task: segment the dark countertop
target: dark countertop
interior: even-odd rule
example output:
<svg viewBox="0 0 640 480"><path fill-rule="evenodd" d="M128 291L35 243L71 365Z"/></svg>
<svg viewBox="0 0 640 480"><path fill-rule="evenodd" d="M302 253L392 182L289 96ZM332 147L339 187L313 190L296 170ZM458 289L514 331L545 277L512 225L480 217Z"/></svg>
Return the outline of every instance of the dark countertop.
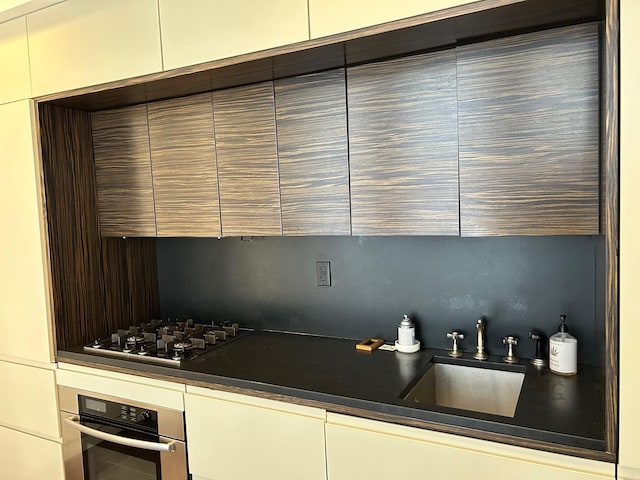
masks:
<svg viewBox="0 0 640 480"><path fill-rule="evenodd" d="M324 408L329 411L354 415L588 458L614 462L615 457L605 451L602 370L596 367L580 365L577 376L567 377L537 370L522 358L520 364L526 373L514 418L430 405L423 405L400 398L403 392L416 376L425 371L434 356L448 358L445 351L425 350L412 354L376 350L372 352L357 351L353 340L294 334L255 331L176 367L155 365L86 353L81 347L58 352L57 361L82 364L96 367L141 374L194 385L207 386L278 399ZM458 361L472 365L504 364L499 356L491 356L485 363L474 360L469 352Z"/></svg>

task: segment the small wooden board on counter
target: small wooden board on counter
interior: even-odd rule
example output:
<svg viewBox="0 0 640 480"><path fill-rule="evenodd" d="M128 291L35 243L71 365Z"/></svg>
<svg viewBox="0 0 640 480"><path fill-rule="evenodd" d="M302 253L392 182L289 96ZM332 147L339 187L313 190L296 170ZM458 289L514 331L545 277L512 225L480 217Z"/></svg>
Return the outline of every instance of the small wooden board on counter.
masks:
<svg viewBox="0 0 640 480"><path fill-rule="evenodd" d="M356 350L368 351L370 352L376 349L381 346L385 341L381 339L370 338L360 342L356 344Z"/></svg>

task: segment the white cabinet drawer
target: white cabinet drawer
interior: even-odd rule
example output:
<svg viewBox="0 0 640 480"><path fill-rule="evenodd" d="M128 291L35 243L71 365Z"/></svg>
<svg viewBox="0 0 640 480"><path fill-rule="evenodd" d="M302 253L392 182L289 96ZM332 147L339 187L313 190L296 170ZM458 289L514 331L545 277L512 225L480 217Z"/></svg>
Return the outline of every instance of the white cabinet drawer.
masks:
<svg viewBox="0 0 640 480"><path fill-rule="evenodd" d="M58 416L55 376L55 370L32 367L14 363L0 361L0 383L3 392L0 396L0 424L12 428L53 439L59 439L60 435Z"/></svg>
<svg viewBox="0 0 640 480"><path fill-rule="evenodd" d="M20 480L61 480L65 479L61 444L0 426L0 463L2 469L0 475L3 479Z"/></svg>
<svg viewBox="0 0 640 480"><path fill-rule="evenodd" d="M60 368L57 372L57 384L89 392L95 392L125 399L129 398L140 402L180 411L184 410L183 395L185 387L181 384L103 370L77 366L69 364L60 364Z"/></svg>

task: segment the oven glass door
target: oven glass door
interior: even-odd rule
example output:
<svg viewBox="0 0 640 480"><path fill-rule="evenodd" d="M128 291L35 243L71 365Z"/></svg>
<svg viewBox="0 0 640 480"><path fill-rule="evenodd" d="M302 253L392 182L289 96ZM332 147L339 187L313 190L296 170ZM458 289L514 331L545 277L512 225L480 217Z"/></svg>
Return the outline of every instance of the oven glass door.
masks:
<svg viewBox="0 0 640 480"><path fill-rule="evenodd" d="M148 480L161 479L161 456L160 452L142 449L134 447L121 445L93 437L82 432L81 436L84 474L85 480ZM120 427L116 427L82 417L81 424L91 428L122 437L158 443L159 437L151 434L147 434Z"/></svg>

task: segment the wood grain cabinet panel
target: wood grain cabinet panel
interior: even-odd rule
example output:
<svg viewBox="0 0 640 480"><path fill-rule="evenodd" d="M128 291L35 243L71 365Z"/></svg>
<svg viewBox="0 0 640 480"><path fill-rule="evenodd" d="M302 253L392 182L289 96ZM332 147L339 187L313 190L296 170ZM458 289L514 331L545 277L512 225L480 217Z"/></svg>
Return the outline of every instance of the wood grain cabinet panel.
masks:
<svg viewBox="0 0 640 480"><path fill-rule="evenodd" d="M210 93L148 104L148 115L157 236L209 237L221 235L214 137L212 97Z"/></svg>
<svg viewBox="0 0 640 480"><path fill-rule="evenodd" d="M456 81L455 51L449 50L354 67L347 70L347 84L352 216L352 231L354 235L458 235L458 183Z"/></svg>
<svg viewBox="0 0 640 480"><path fill-rule="evenodd" d="M281 235L281 219L273 85L272 81L257 84L213 92L215 137L217 153L222 230L223 236L257 235Z"/></svg>
<svg viewBox="0 0 640 480"><path fill-rule="evenodd" d="M104 236L156 236L156 231L152 177L149 144L149 137L146 104L137 106L92 113L92 130L101 233Z"/></svg>
<svg viewBox="0 0 640 480"><path fill-rule="evenodd" d="M465 236L512 235L599 234L599 155L598 26L592 23L495 40L457 48L458 64L460 160L460 192L461 234Z"/></svg>
<svg viewBox="0 0 640 480"><path fill-rule="evenodd" d="M278 152L279 161L283 235L350 235L349 165L348 160L345 71L340 69L327 72L275 81L275 94Z"/></svg>

